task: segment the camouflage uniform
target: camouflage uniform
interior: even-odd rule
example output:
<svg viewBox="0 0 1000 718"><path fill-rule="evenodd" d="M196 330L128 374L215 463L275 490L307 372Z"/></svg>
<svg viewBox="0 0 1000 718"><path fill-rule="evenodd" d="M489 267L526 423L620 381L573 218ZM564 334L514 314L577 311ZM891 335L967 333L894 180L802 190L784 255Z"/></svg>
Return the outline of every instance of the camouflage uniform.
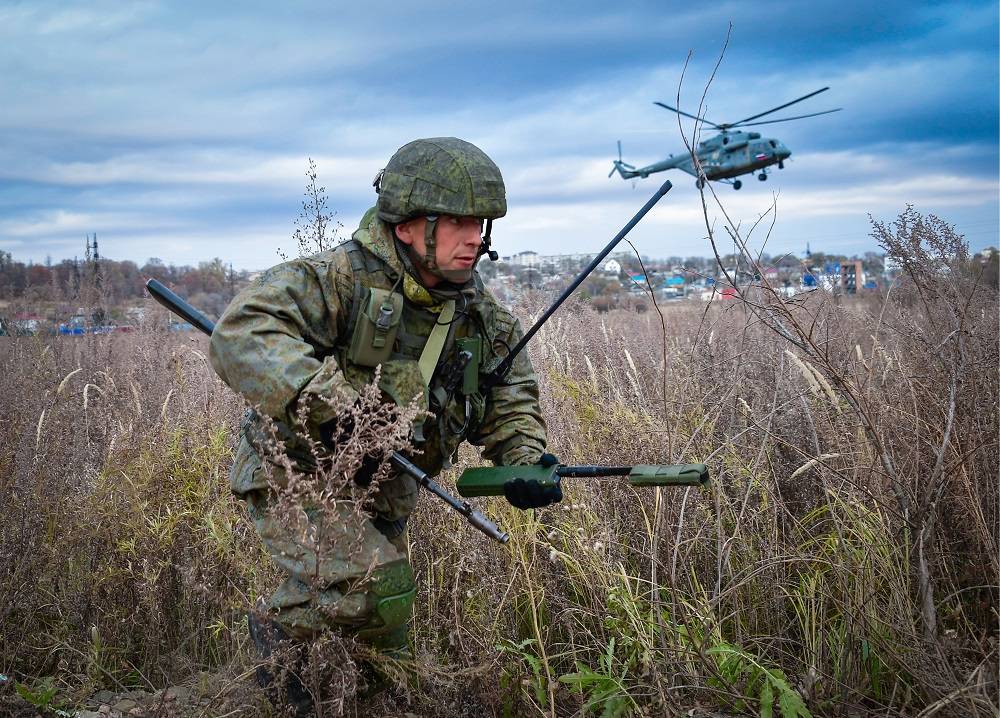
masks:
<svg viewBox="0 0 1000 718"><path fill-rule="evenodd" d="M444 296L454 296L462 309L451 324L438 368L453 360L458 339L481 338L480 376L485 375L523 335L517 320L485 289L477 273L463 286L428 292L407 270L405 253L398 253L391 227L374 207L366 213L352 239L335 249L272 267L236 297L217 324L210 344L212 364L222 379L287 433L301 408L308 409L307 431L314 433L337 415L324 398L357 399L359 389L373 379L375 368L351 362L349 344L368 290L402 288L403 310L390 358L381 364L380 389L397 404L407 404L418 395L434 413L415 434L421 451L410 458L430 475L437 475L464 439L483 448L483 457L500 465L535 463L546 447L545 425L540 414L536 379L526 353L519 355L506 379L483 395L477 391L450 401L441 396L439 371L426 387L418 368L418 359L437 320ZM256 528L273 558L288 577L270 599L271 614L289 635L302 640L327 627L350 631L385 649L403 647L414 589L402 528L417 500L417 485L412 478L400 474L380 483L374 496L373 517L358 528L359 535L346 535L343 550L317 556L268 516L268 480L283 481L279 466L265 467L259 448L259 420L247 418L231 474L231 490L247 500ZM359 587L356 582L371 571L371 579ZM296 459L292 441L287 452Z"/></svg>

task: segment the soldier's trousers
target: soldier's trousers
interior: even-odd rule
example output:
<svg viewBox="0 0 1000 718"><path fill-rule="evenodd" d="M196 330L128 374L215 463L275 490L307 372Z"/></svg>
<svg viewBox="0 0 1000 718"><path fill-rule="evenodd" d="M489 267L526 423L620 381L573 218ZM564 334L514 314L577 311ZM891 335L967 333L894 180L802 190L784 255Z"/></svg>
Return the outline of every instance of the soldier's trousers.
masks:
<svg viewBox="0 0 1000 718"><path fill-rule="evenodd" d="M388 653L401 654L406 653L408 628L415 591L411 567L407 558L405 529L390 539L385 533L395 533L387 526L377 527L375 522L358 512L352 502L344 501L322 512L307 508L305 517L296 526L273 512L274 496L265 488L243 494L257 531L271 556L286 577L270 598L268 605L270 616L295 640L308 640L324 630L335 630L350 634Z"/></svg>

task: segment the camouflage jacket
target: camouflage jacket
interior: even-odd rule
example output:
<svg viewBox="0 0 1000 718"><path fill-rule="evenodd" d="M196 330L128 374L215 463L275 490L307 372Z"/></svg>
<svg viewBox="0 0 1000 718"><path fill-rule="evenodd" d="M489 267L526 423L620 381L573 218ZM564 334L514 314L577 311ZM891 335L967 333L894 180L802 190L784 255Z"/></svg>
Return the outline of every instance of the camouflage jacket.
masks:
<svg viewBox="0 0 1000 718"><path fill-rule="evenodd" d="M395 249L389 226L377 218L373 209L366 214L351 241L311 257L290 261L268 270L235 298L218 322L210 340L210 359L220 378L283 428L294 426L301 409L307 409L309 432L335 417L335 411L324 398L339 397L350 403L374 376L374 368L355 365L347 358L359 290L398 288L403 267ZM501 465L534 463L546 447L545 425L540 412L537 381L526 353L520 353L507 377L485 394L473 393L467 425L458 435L446 427L462 427L466 402L450 402L446 411L463 411L449 423L441 412L424 422L423 440L412 460L431 475L437 475L463 439L482 447L484 458ZM382 364L380 386L384 394L404 404L423 392L425 402L440 384L439 370L426 388L416 363L439 314L406 296L397 339L390 359ZM456 338L479 337L482 342L481 377L486 374L523 335L518 321L500 305L475 274L473 295L464 311L456 314L437 368L454 359ZM376 498L377 512L393 519L408 514L416 498L415 482L404 476L382 483L383 502ZM267 486L258 457L241 445L231 477L233 491L240 494ZM252 435L253 420L243 426Z"/></svg>

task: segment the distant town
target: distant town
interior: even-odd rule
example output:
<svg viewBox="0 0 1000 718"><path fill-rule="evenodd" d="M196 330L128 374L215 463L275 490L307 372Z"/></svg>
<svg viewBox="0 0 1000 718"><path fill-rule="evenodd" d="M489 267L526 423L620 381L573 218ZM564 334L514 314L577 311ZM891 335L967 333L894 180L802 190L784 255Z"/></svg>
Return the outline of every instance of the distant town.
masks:
<svg viewBox="0 0 1000 718"><path fill-rule="evenodd" d="M38 264L15 261L10 253L0 250L0 334L81 334L129 331L151 321L150 312L172 330L190 329L156 306L151 309L143 284L153 277L173 288L208 315L219 316L232 298L261 272L238 271L219 257L196 267L172 265L153 257L141 266L131 260L117 261L101 257L96 236L88 237L83 258ZM715 257L638 257L634 252L618 251L605 257L579 290L598 311L633 308L639 312L649 308L651 298L658 302L728 300L750 285L764 283L785 297L816 290L846 295L881 291L897 278L903 270L873 250L860 257L812 251L807 245L800 254L760 255L754 263L732 254L720 257L724 272ZM559 291L596 258L593 253L543 255L527 250L492 262L480 261L479 274L500 300L508 303L527 290ZM990 247L974 255L971 262L983 265L988 282L997 286L998 249Z"/></svg>
<svg viewBox="0 0 1000 718"><path fill-rule="evenodd" d="M763 281L780 293L789 296L816 288L848 294L877 289L898 274L899 268L886 263L884 255L867 251L862 258L813 252L807 247L801 256L789 254L773 257L765 254L755 258L759 272L753 268L752 263L733 254L721 257L724 272L715 258L674 256L664 259L637 257L634 252L621 251L608 255L598 266L584 290L588 296L613 300L620 295L647 296L653 291L658 300L698 299L708 300L715 296L727 297L736 296L737 288ZM513 294L526 288L558 289L594 260L595 254L572 254L544 255L528 251L501 258L496 264L480 264L480 272L496 293ZM605 308L606 302L598 301L598 308Z"/></svg>

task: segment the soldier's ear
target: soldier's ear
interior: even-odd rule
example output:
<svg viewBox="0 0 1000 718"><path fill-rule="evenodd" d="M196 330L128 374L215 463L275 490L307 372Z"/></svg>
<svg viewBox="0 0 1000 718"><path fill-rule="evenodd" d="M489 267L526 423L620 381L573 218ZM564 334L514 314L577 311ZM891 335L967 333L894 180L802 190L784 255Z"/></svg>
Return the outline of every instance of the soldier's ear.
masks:
<svg viewBox="0 0 1000 718"><path fill-rule="evenodd" d="M402 242L407 245L413 245L416 236L415 225L417 220L412 220L397 224L394 228L395 236Z"/></svg>

